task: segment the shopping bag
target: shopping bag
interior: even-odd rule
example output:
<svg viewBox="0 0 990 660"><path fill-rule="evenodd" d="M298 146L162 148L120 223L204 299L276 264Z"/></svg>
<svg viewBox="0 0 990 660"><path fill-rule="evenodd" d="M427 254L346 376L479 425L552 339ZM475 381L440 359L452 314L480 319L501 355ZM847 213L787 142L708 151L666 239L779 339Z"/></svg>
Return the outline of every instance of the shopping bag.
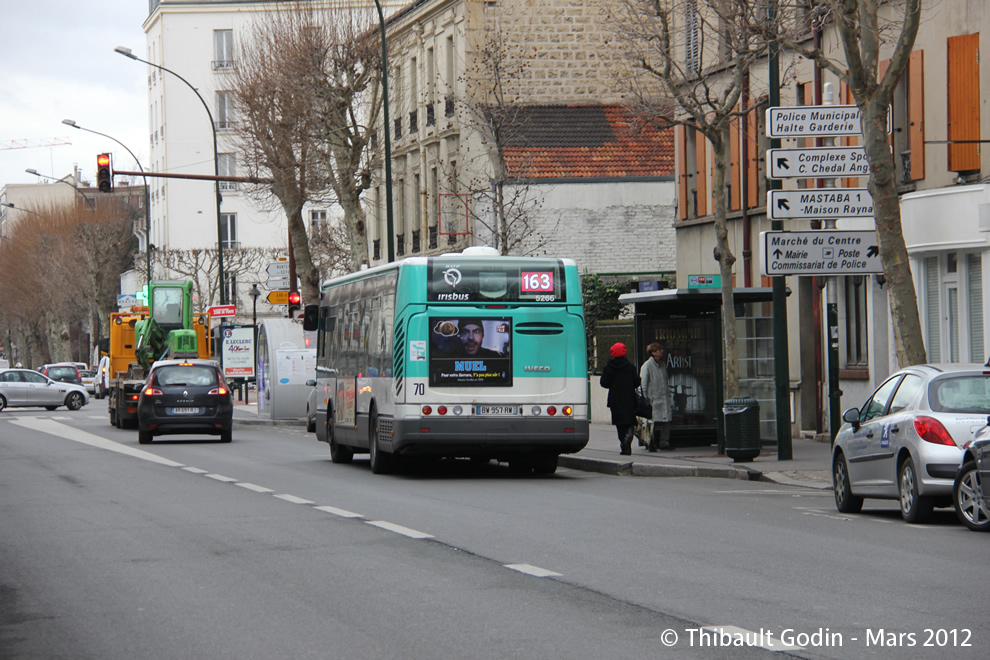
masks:
<svg viewBox="0 0 990 660"><path fill-rule="evenodd" d="M642 417L637 417L635 426L634 427L634 434L638 439L638 443L640 447L645 447L649 445L651 441L653 433L653 422L649 419Z"/></svg>
<svg viewBox="0 0 990 660"><path fill-rule="evenodd" d="M636 391L636 416L645 418L652 419L652 405L647 397L644 396L641 391Z"/></svg>

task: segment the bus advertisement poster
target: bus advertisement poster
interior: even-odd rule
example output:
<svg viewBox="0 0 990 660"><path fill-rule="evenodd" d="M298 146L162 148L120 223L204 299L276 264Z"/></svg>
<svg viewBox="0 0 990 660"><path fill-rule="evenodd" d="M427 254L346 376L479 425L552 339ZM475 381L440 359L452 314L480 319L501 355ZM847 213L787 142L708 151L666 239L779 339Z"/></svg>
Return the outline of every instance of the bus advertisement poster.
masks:
<svg viewBox="0 0 990 660"><path fill-rule="evenodd" d="M497 318L459 317L429 317L430 335L429 368L431 386L512 386L511 332L511 319L506 317Z"/></svg>

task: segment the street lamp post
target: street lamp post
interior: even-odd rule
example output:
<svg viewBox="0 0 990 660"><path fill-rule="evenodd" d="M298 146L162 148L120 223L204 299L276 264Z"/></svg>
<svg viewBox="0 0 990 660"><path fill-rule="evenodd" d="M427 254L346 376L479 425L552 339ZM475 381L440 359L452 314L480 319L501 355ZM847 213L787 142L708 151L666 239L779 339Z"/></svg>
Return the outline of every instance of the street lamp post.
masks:
<svg viewBox="0 0 990 660"><path fill-rule="evenodd" d="M257 324L257 317L256 312L257 300L261 293L258 287L258 283L254 283L248 293L252 299L253 303L252 323L256 326Z"/></svg>
<svg viewBox="0 0 990 660"><path fill-rule="evenodd" d="M140 162L134 154L124 143L113 137L97 131L80 126L73 119L63 119L62 123L71 127L98 135L112 140L124 148L136 162L144 180L144 189L145 223L147 274L147 281L150 286L152 280L151 249L150 233L151 229L150 212L150 200L149 187L147 178L144 174L144 169Z"/></svg>
<svg viewBox="0 0 990 660"><path fill-rule="evenodd" d="M220 304L226 304L227 300L225 285L226 285L224 267L221 213L221 200L216 125L212 114L206 102L195 87L180 75L165 67L142 59L133 54L130 48L118 46L113 50L129 58L146 64L160 70L171 74L183 82L194 92L201 102L208 115L212 132L214 157L215 180L216 213L217 231L219 294L220 298Z"/></svg>
<svg viewBox="0 0 990 660"><path fill-rule="evenodd" d="M59 179L39 173L38 171L32 168L26 168L25 172L41 178L65 184L71 186L75 191L81 195L88 204L91 210L95 213L95 205L91 198L88 197L80 188L64 179Z"/></svg>
<svg viewBox="0 0 990 660"><path fill-rule="evenodd" d="M390 120L388 93L388 82L387 69L388 65L386 31L385 22L381 5L379 0L374 0L380 20L382 60L383 111L385 154L386 219L387 243L387 254L388 262L394 261L394 241L392 192Z"/></svg>

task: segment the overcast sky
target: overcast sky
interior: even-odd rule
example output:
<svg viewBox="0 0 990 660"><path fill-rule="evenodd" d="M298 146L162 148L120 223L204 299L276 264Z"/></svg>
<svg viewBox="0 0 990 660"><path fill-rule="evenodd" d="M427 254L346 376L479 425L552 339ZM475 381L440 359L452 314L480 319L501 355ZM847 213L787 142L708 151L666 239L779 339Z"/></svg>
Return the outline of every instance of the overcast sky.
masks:
<svg viewBox="0 0 990 660"><path fill-rule="evenodd" d="M115 46L127 46L140 56L146 51L142 24L148 13L149 0L101 0L97 2L62 0L0 0L0 22L3 28L0 51L0 184L40 182L39 178L25 172L26 167L59 178L70 174L77 163L85 179L94 181L96 154L111 151L115 169L137 170L132 158L115 142L62 124L62 119L74 119L78 125L110 135L129 147L147 168L149 152L146 66L114 52ZM72 145L10 149L11 142L49 143L55 139L66 140Z"/></svg>

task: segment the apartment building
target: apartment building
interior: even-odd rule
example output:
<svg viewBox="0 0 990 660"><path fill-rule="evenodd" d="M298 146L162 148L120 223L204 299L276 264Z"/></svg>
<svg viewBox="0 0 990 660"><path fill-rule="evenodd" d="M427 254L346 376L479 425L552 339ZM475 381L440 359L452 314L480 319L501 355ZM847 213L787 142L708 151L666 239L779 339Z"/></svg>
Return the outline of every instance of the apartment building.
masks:
<svg viewBox="0 0 990 660"><path fill-rule="evenodd" d="M953 0L942 3L923 3L921 26L906 71L895 91L890 113L890 144L894 155L903 226L929 362L986 362L990 339L990 254L989 155L982 152L983 135L990 135L990 117L982 110L981 92L990 86L990 68L979 61L980 45L990 39L990 16L983 2ZM730 129L729 237L735 256L735 287L768 286L770 279L761 275L760 233L772 229L767 216L767 177L765 116L768 72L766 60L750 72L751 88L747 90L756 110ZM856 275L837 277L838 343L841 408L859 406L888 375L899 367L895 352L885 277ZM793 432L828 432L828 384L824 278L788 276L787 317ZM677 131L678 212L677 216L678 280L712 267L711 252L714 243L712 145L689 130ZM816 71L811 63L785 50L781 55L780 106L820 105L827 84L834 92L836 104L854 104L850 91L831 71ZM833 59L841 58L841 43L832 23L820 33L820 46ZM873 218L836 218L836 229L875 229ZM783 220L785 231L821 229L822 220ZM837 187L866 188L867 178L850 177L834 180ZM782 139L782 147L815 147L814 138ZM785 190L818 186L817 180L783 181ZM857 137L835 138L835 146L860 144ZM901 11L901 5L880 7L886 19ZM889 43L881 49L881 71L893 48ZM770 313L758 306L749 313L759 316ZM808 30L808 44L816 37Z"/></svg>
<svg viewBox="0 0 990 660"><path fill-rule="evenodd" d="M412 254L433 254L477 244L494 245L507 254L549 254L575 258L583 272L651 274L672 270L675 262L673 158L672 133L649 128L627 108L627 91L617 83L616 53L606 46L611 33L601 19L599 4L590 0L548 2L452 0L418 0L386 19L390 65L390 108L388 129L391 141L393 225L391 232L395 259ZM388 260L387 193L383 169L379 169L370 197L370 253L375 264Z"/></svg>

